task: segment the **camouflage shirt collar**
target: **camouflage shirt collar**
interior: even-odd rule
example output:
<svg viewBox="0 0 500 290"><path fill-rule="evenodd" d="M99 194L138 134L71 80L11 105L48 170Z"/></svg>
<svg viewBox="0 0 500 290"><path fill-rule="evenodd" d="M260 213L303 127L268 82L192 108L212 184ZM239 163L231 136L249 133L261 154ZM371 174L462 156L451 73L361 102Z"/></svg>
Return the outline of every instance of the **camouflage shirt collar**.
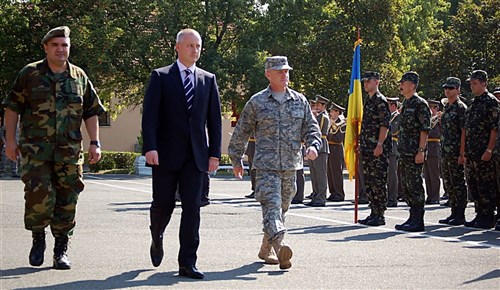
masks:
<svg viewBox="0 0 500 290"><path fill-rule="evenodd" d="M76 69L77 68L73 65L68 61L67 60L68 67L67 65L66 71L68 71L71 78L76 79L78 75ZM41 74L48 74L48 73L50 70L47 59L45 58L42 63L41 67L39 69Z"/></svg>
<svg viewBox="0 0 500 290"><path fill-rule="evenodd" d="M286 89L285 95L287 99L293 98L291 99L296 100L299 98L296 94L295 94L293 90L290 90L287 86ZM272 91L270 86L268 86L265 92L265 96L266 95L269 97L273 96L272 95Z"/></svg>

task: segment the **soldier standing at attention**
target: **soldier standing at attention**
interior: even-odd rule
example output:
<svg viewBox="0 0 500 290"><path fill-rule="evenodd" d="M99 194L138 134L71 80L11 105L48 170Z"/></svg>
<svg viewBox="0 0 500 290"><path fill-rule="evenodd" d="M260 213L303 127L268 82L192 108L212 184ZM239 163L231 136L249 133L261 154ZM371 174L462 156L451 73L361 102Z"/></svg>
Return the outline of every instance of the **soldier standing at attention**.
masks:
<svg viewBox="0 0 500 290"><path fill-rule="evenodd" d="M328 130L330 126L330 120L326 110L329 100L319 95L317 95L315 99L317 112L316 119L319 125L321 133L321 140L322 144L318 153L318 157L313 161L309 162L311 176L312 188L314 193L311 202L305 204L306 206L317 207L324 207L326 204L328 186L327 169L329 149L327 138Z"/></svg>
<svg viewBox="0 0 500 290"><path fill-rule="evenodd" d="M425 153L428 133L430 130L430 121L431 113L427 102L416 93L416 91L419 81L419 77L417 73L411 71L404 73L400 81L400 89L401 93L405 98L401 112L400 135L398 146L398 151L400 154L399 166L401 169L403 185L403 195L410 209L410 216L403 224L399 224L394 227L398 230L416 232L425 230L424 221L424 206L425 196L422 177L422 169L425 158Z"/></svg>
<svg viewBox="0 0 500 290"><path fill-rule="evenodd" d="M316 158L321 145L320 131L306 98L300 93L288 88L290 67L285 56L275 56L266 58L265 67L265 75L270 84L267 88L252 96L244 107L233 133L228 149L232 162L234 175L241 180L243 175L242 158L249 136L255 132L256 148L253 165L256 171L256 186L255 197L260 203L262 208L264 236L258 257L268 262L276 252L281 270L291 268L292 249L283 241L286 230L285 224L285 215L289 208L292 198L296 191L296 170L303 167L303 158L301 152L301 141L305 141L306 149L305 158L311 160Z"/></svg>
<svg viewBox="0 0 500 290"><path fill-rule="evenodd" d="M495 163L492 159L493 151L495 147L498 130L499 116L499 104L495 97L487 91L487 85L488 77L486 72L482 70L474 70L468 79L474 99L466 113L465 128L465 154L469 172L467 180L471 194L475 201L475 205L476 217L469 222L465 222L465 226L477 228L488 229L495 226L494 214L496 202L496 194L498 190L495 173Z"/></svg>
<svg viewBox="0 0 500 290"><path fill-rule="evenodd" d="M39 266L43 264L46 245L45 240L45 228L50 225L52 234L55 238L53 265L54 269L70 269L71 264L66 254L69 239L75 226L75 209L79 194L83 190L82 167L83 161L81 124L83 119L90 138L89 159L90 164L98 162L101 156L99 137L98 117L104 109L89 79L83 70L68 61L70 49L70 29L64 25L51 30L43 37L42 42L46 55L45 59L27 65L17 75L11 94L4 99L6 136L6 156L14 162L20 154L22 159L22 180L25 185L25 209L24 224L26 229L32 232L33 242L29 257L30 265ZM18 118L21 124L19 144L14 140Z"/></svg>
<svg viewBox="0 0 500 290"><path fill-rule="evenodd" d="M499 230L500 232L500 135L497 130L497 139L493 157L495 161L495 170L497 182L497 187L498 189L496 195L496 205L497 209L496 222L495 230ZM493 94L497 99L498 102L500 102L500 87L496 87L494 90ZM499 121L499 129L500 127L500 119Z"/></svg>
<svg viewBox="0 0 500 290"><path fill-rule="evenodd" d="M446 102L441 120L443 133L441 139L442 159L441 161L444 191L448 193L451 210L451 215L444 219L439 220L439 223L453 225L463 225L465 221L465 211L467 204L467 188L465 182L464 164L465 140L465 116L467 108L466 104L460 100L460 91L461 83L460 79L453 77L448 77L443 87L446 98Z"/></svg>
<svg viewBox="0 0 500 290"><path fill-rule="evenodd" d="M398 195L399 184L398 171L398 163L399 155L397 151L398 138L399 132L400 114L398 110L399 98L395 97L393 98L386 98L389 104L389 109L391 113L390 126L390 133L392 145L392 148L389 154L388 167L387 189L388 193L387 203L387 207L397 207L398 201L397 199Z"/></svg>
<svg viewBox="0 0 500 290"><path fill-rule="evenodd" d="M440 140L442 132L440 119L442 114L439 109L440 105L440 101L434 100L428 100L428 104L431 110L431 130L429 131L428 140L427 157L423 166L423 172L425 181L427 197L425 204L439 204L441 180L440 181L441 171L441 148Z"/></svg>
<svg viewBox="0 0 500 290"><path fill-rule="evenodd" d="M387 197L387 186L388 156L391 149L391 142L390 138L386 138L390 123L391 114L388 103L384 95L379 92L380 74L377 72L367 71L362 78L364 89L368 94L363 110L363 117L360 138L360 152L362 156L363 168L363 174L371 211L370 215L364 219L358 221L359 223L374 226L385 225L384 213L386 209Z"/></svg>
<svg viewBox="0 0 500 290"><path fill-rule="evenodd" d="M345 118L341 113L346 109L333 102L329 109L330 113L331 125L327 137L330 151L328 159L328 168L327 172L330 195L327 200L334 202L341 202L345 200L345 195L343 179L343 171L345 163L344 160L344 148L343 143L345 135L346 123Z"/></svg>

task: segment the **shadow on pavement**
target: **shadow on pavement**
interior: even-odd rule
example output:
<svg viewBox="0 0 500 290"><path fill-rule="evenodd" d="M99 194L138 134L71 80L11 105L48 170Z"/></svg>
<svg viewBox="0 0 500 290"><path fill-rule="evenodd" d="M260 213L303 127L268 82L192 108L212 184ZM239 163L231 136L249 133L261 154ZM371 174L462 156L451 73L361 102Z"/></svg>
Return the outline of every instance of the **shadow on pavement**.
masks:
<svg viewBox="0 0 500 290"><path fill-rule="evenodd" d="M463 284L469 284L485 280L499 278L500 276L500 270L498 269L491 271L475 279L464 282Z"/></svg>
<svg viewBox="0 0 500 290"><path fill-rule="evenodd" d="M355 225L343 226L321 225L317 226L309 227L298 228L294 228L288 229L287 233L290 234L294 235L311 234L328 234L337 233L354 230L359 230L364 228L365 227Z"/></svg>
<svg viewBox="0 0 500 290"><path fill-rule="evenodd" d="M385 232L383 233L372 233L353 236L349 236L342 239L334 240L329 240L327 241L334 242L339 242L360 241L374 241L387 239L398 235L401 235L403 233L395 232Z"/></svg>
<svg viewBox="0 0 500 290"><path fill-rule="evenodd" d="M35 273L52 269L51 267L43 267L39 268L29 267L18 267L20 268L8 269L1 269L0 272L0 280L3 279L13 279L20 278L19 276Z"/></svg>

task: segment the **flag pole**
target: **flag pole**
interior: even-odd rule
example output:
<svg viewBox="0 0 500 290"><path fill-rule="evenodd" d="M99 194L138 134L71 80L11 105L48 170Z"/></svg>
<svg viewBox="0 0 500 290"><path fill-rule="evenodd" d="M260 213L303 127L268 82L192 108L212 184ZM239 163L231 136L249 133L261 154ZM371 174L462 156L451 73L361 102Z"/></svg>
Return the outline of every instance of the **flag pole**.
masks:
<svg viewBox="0 0 500 290"><path fill-rule="evenodd" d="M355 132L354 139L355 140L354 147L355 157L356 155L355 162L355 188L354 197L355 195L354 202L355 200L354 207L354 223L357 223L358 219L358 196L360 183L359 174L359 163L358 136L358 126L359 120L356 119L354 123ZM361 28L357 27L357 42L359 42L360 38L360 29Z"/></svg>

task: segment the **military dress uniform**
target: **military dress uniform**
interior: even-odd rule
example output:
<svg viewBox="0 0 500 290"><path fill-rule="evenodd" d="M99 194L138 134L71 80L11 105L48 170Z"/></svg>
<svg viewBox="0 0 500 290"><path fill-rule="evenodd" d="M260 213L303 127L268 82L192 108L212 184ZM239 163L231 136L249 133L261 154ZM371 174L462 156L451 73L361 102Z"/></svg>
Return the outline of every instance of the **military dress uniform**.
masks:
<svg viewBox="0 0 500 290"><path fill-rule="evenodd" d="M391 138L392 147L389 154L388 165L387 188L388 195L387 199L387 203L388 207L397 206L399 189L398 166L398 161L399 157L398 148L399 127L400 119L400 114L397 110L391 113L389 137ZM397 97L394 101L397 102Z"/></svg>
<svg viewBox="0 0 500 290"><path fill-rule="evenodd" d="M255 198L260 202L262 210L264 235L259 258L265 258L265 255L261 255L262 250L268 250L270 243L277 254L281 269L285 269L291 266L290 260L292 253L290 247L284 244L283 239L286 231L285 222L285 215L289 208L293 196L296 192L296 171L303 167L303 157L301 151L303 140L307 148L313 146L319 151L321 144L321 136L317 122L312 113L307 100L303 95L287 87L283 98L275 97L270 86L251 97L245 105L235 128L229 144L228 151L233 167L240 167L242 158L248 139L252 133L255 133L256 147L253 165L256 171L256 185ZM277 56L267 58L265 68L273 70L290 69L286 57Z"/></svg>
<svg viewBox="0 0 500 290"><path fill-rule="evenodd" d="M428 134L427 147L427 157L424 163L423 167L423 171L425 182L427 197L425 204L439 204L441 181L440 177L441 175L441 135L442 133L441 122L435 119L435 121L431 122L432 127ZM439 101L437 101L430 100L429 103L434 102L431 104L438 105L435 103Z"/></svg>
<svg viewBox="0 0 500 290"><path fill-rule="evenodd" d="M327 137L329 149L330 151L328 159L328 168L327 172L328 180L328 184L330 195L328 199L330 201L345 201L345 195L343 177L343 170L345 165L344 156L344 147L343 143L345 135L345 120L339 120L333 122L328 131Z"/></svg>
<svg viewBox="0 0 500 290"><path fill-rule="evenodd" d="M441 162L444 191L448 193L451 210L451 216L439 221L440 223L454 225L462 225L465 221L465 211L467 204L467 188L465 182L464 164L458 164L460 152L462 129L464 130L467 106L459 97L452 104L446 103L441 119L442 129L441 144L442 158ZM448 78L446 85L458 88L460 87L460 80L457 78Z"/></svg>
<svg viewBox="0 0 500 290"><path fill-rule="evenodd" d="M360 136L360 152L362 156L363 170L363 174L368 197L370 204L371 214L365 220L359 220L359 223L377 226L385 224L384 213L386 209L387 197L387 183L388 161L389 152L391 151L392 143L390 138L385 138L383 144L379 144L379 132L381 127L390 128L390 119L391 115L388 103L384 95L378 91L372 96L367 96L363 111L363 117ZM377 146L382 146L383 152L380 156L376 157L372 154Z"/></svg>
<svg viewBox="0 0 500 290"><path fill-rule="evenodd" d="M480 228L491 228L494 224L494 214L496 203L496 193L498 189L495 173L495 166L494 157L488 161L481 161L482 154L487 150L491 130L498 130L499 116L499 105L495 97L487 91L480 96L476 96L466 112L465 129L466 138L465 147L465 154L469 171L467 180L471 194L475 201L476 216L472 221L464 223L465 225Z"/></svg>
<svg viewBox="0 0 500 290"><path fill-rule="evenodd" d="M327 111L325 110L316 114L316 119L321 131L321 146L318 152L318 156L315 160L309 161L309 165L311 176L312 187L314 194L310 203L305 204L309 206L325 206L327 197L328 183L327 173L328 161L328 156L330 152L327 138L328 130L330 127L330 120ZM323 100L317 97L315 102L327 104L328 100L320 96Z"/></svg>

